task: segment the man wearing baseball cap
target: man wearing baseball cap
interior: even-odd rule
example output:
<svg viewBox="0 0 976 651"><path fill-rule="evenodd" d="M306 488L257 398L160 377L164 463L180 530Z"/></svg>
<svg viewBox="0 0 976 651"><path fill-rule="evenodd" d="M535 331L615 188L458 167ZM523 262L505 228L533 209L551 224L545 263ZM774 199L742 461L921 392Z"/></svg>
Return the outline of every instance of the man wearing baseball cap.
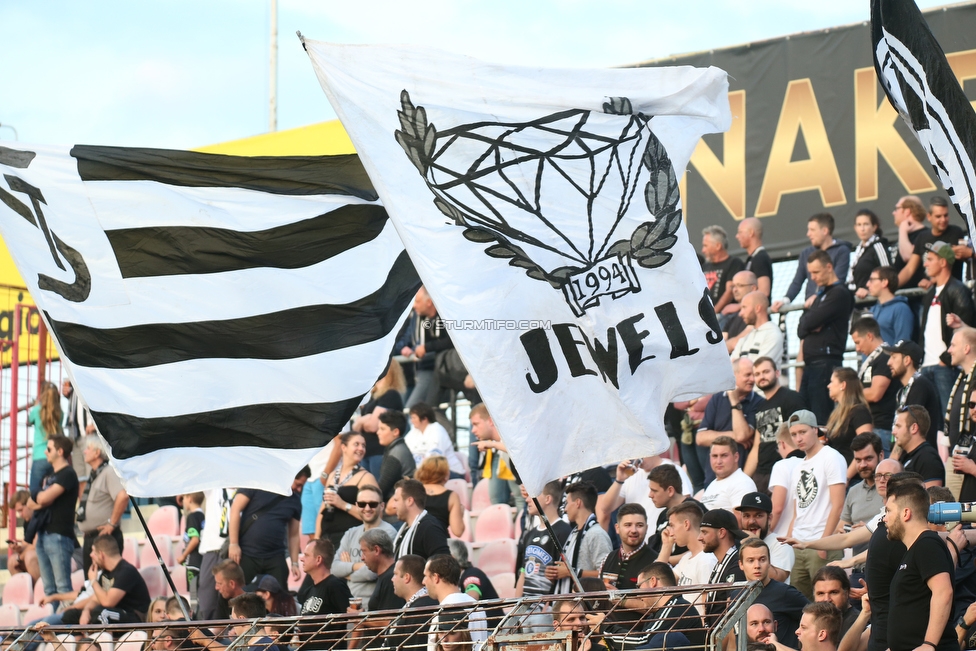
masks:
<svg viewBox="0 0 976 651"><path fill-rule="evenodd" d="M734 509L739 512L743 530L751 536L763 540L767 545L770 555L769 577L776 581L788 584L790 575L795 561L795 555L791 546L778 541L776 534L769 534L769 519L772 512L772 499L764 493L754 492L743 496L741 504Z"/></svg>
<svg viewBox="0 0 976 651"><path fill-rule="evenodd" d="M745 580L745 575L738 562L738 542L749 535L740 529L736 516L726 509L714 509L705 513L701 521L699 539L703 546L704 553L713 553L717 560L709 579L709 584L732 583ZM730 593L722 591L722 593L710 592L707 596L706 614L718 616L725 610Z"/></svg>
<svg viewBox="0 0 976 651"><path fill-rule="evenodd" d="M952 338L954 330L964 324L971 326L976 322L976 311L971 290L959 280L952 276L952 269L955 258L952 245L940 240L927 244L924 260L925 273L932 282L922 300L922 306L919 342L923 350L922 373L932 380L938 391L941 405L947 404L952 386L958 371L951 363L947 350Z"/></svg>
<svg viewBox="0 0 976 651"><path fill-rule="evenodd" d="M896 411L909 404L922 405L930 415L930 427L925 440L937 446L937 436L943 421L944 404L940 406L938 392L930 379L922 375L919 371L923 355L921 347L912 340L901 340L893 345L887 345L883 348L889 355L888 364L894 382L899 383L901 387L896 397Z"/></svg>

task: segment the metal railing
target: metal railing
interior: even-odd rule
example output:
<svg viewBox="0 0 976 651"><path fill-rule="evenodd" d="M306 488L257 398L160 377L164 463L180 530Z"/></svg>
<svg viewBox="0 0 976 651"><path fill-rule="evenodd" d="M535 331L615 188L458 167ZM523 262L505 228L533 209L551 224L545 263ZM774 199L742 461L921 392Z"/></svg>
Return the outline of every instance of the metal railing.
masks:
<svg viewBox="0 0 976 651"><path fill-rule="evenodd" d="M361 649L426 651L447 634L457 633L472 651L487 650L575 651L588 648L589 644L607 640L611 649L635 649L657 635L667 635L668 647L720 651L726 637L736 629L745 632L746 611L763 587L759 582L601 592L476 602L472 604L308 617L272 617L205 622L170 621L158 623L73 626L48 626L39 632L32 627L0 629L5 651L27 651L39 644L38 651L92 651L84 640L98 641L100 651L132 651L201 648L218 651L277 646L281 651L307 649L318 651ZM746 650L746 635L737 635L737 650Z"/></svg>

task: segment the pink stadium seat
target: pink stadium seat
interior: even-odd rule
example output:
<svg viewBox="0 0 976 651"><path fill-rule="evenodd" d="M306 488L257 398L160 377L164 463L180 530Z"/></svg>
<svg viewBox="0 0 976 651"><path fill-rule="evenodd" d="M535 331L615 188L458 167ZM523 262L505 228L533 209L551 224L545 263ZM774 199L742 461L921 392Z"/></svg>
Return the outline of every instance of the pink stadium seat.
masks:
<svg viewBox="0 0 976 651"><path fill-rule="evenodd" d="M186 571L186 567L181 565L170 567L168 569L178 592L183 595L188 595L189 591ZM167 592L170 594L171 590Z"/></svg>
<svg viewBox="0 0 976 651"><path fill-rule="evenodd" d="M33 581L29 573L24 572L12 575L4 587L2 595L2 603L5 605L12 605L18 607L18 618L19 616L19 608L25 608L34 603ZM12 625L19 625L19 621L14 624Z"/></svg>
<svg viewBox="0 0 976 651"><path fill-rule="evenodd" d="M84 571L79 569L71 574L72 588L73 590L80 591L84 585L85 580Z"/></svg>
<svg viewBox="0 0 976 651"><path fill-rule="evenodd" d="M460 461L465 471L465 475L464 480L466 483L470 483L472 478L468 459L466 454L462 454L456 451L456 455Z"/></svg>
<svg viewBox="0 0 976 651"><path fill-rule="evenodd" d="M507 599L514 598L516 595L515 582L516 584L516 575L512 572L508 572L495 575L490 577L492 584L501 599Z"/></svg>
<svg viewBox="0 0 976 651"><path fill-rule="evenodd" d="M44 591L43 580L39 578L34 585L33 594L34 598L32 603L39 603L41 599L45 594Z"/></svg>
<svg viewBox="0 0 976 651"><path fill-rule="evenodd" d="M0 608L0 627L18 627L21 623L19 606L11 603L5 603Z"/></svg>
<svg viewBox="0 0 976 651"><path fill-rule="evenodd" d="M469 510L470 504L469 489L466 481L462 479L450 479L445 483L445 487L453 491L458 494L462 505L465 510Z"/></svg>
<svg viewBox="0 0 976 651"><path fill-rule="evenodd" d="M511 509L507 504L496 504L483 509L475 522L474 537L475 542L481 542L500 539L513 539L513 523Z"/></svg>
<svg viewBox="0 0 976 651"><path fill-rule="evenodd" d="M142 567L138 570L145 580L151 598L164 597L168 595L168 586L161 567L157 564Z"/></svg>
<svg viewBox="0 0 976 651"><path fill-rule="evenodd" d="M22 620L25 625L31 624L43 618L53 614L53 606L48 604L41 606L35 604L28 607L22 616Z"/></svg>
<svg viewBox="0 0 976 651"><path fill-rule="evenodd" d="M503 539L490 542L481 548L477 565L485 574L492 576L504 573L513 572L517 553L517 543L510 539Z"/></svg>
<svg viewBox="0 0 976 651"><path fill-rule="evenodd" d="M472 530L470 512L465 510L463 513L463 520L465 528L461 536L460 537L454 536L452 532L448 532L451 538L458 538L468 543L472 542Z"/></svg>
<svg viewBox="0 0 976 651"><path fill-rule="evenodd" d="M488 480L482 480L477 483L472 491L471 502L471 510L473 514L478 514L482 510L491 505L488 488Z"/></svg>
<svg viewBox="0 0 976 651"><path fill-rule="evenodd" d="M174 557L171 540L168 536L160 535L153 536L164 563L169 566L174 564ZM147 538L143 545L140 554L140 567L146 567L152 565L159 566L159 561L156 556L152 546Z"/></svg>
<svg viewBox="0 0 976 651"><path fill-rule="evenodd" d="M175 506L167 505L159 508L151 515L147 523L150 533L155 536L176 536L180 535L180 515L178 510Z"/></svg>
<svg viewBox="0 0 976 651"><path fill-rule="evenodd" d="M115 644L115 651L142 651L145 643L148 639L147 631L131 631L123 634Z"/></svg>
<svg viewBox="0 0 976 651"><path fill-rule="evenodd" d="M140 567L139 558L139 545L137 540L133 538L124 538L124 547L122 551L122 557L136 568Z"/></svg>

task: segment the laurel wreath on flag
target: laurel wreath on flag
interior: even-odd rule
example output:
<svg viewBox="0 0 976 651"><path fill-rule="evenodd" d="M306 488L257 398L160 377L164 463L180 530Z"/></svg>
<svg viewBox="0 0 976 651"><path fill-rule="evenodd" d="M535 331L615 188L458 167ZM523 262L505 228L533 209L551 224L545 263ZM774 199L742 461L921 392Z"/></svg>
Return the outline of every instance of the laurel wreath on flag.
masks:
<svg viewBox="0 0 976 651"><path fill-rule="evenodd" d="M682 221L682 212L678 205L680 200L679 184L666 149L652 131L647 129L648 143L640 162L650 174L644 189L645 205L654 218L639 225L628 240L619 240L607 249L607 255L629 255L643 268L651 269L661 267L672 259L671 250L677 241L676 233ZM445 200L435 196L434 201L437 208L456 225L464 227L463 236L474 243L491 244L484 252L491 257L509 260L509 265L525 269L528 276L534 279L546 281L557 289L562 287L570 276L581 271L583 267L565 266L547 271L534 262L510 236L518 236L518 232L506 233L505 227L489 228L473 223L469 217ZM438 135L435 125L428 123L425 107L414 105L408 93L405 89L401 94L401 109L397 112L401 128L395 132L395 138L424 179L429 179L428 174L435 152ZM615 96L603 105L605 114L632 115L633 111L629 98Z"/></svg>

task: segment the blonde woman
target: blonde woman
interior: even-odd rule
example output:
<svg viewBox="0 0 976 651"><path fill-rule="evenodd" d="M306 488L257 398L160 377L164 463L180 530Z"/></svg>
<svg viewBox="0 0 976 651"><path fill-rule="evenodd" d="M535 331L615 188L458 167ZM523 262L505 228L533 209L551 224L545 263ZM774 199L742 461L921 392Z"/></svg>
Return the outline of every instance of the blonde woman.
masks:
<svg viewBox="0 0 976 651"><path fill-rule="evenodd" d="M439 519L454 536L460 537L464 532L463 509L459 496L453 491L448 489L444 485L449 478L449 466L446 458L440 455L428 457L423 460L415 472L414 478L422 483L427 494L426 510L431 515Z"/></svg>

